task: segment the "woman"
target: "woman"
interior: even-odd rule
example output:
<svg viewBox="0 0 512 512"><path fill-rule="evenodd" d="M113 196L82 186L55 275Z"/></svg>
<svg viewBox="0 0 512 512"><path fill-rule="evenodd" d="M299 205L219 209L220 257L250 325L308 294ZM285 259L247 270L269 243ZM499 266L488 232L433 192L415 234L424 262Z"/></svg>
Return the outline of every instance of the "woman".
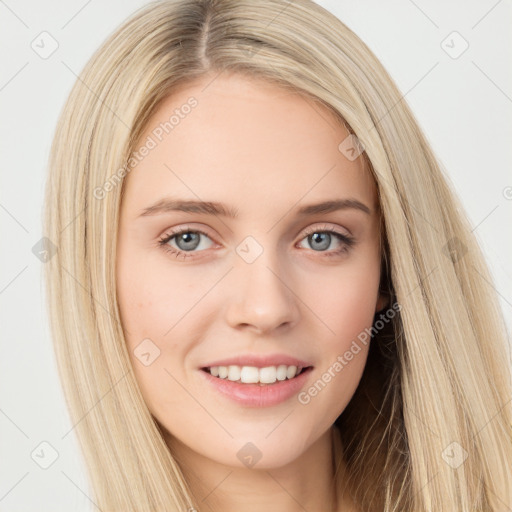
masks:
<svg viewBox="0 0 512 512"><path fill-rule="evenodd" d="M500 510L512 505L512 459L510 395L504 327L485 263L466 220L414 118L387 73L366 46L337 19L311 1L174 1L151 3L118 29L93 57L71 93L60 120L53 145L46 201L45 232L60 249L48 265L47 287L56 351L72 418L89 467L97 505L103 510L447 510Z"/></svg>

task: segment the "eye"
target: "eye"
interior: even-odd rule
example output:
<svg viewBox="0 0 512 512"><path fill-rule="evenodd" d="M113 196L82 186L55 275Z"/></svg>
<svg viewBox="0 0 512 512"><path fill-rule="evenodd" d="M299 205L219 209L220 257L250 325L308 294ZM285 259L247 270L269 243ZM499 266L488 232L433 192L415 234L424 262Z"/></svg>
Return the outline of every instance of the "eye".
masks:
<svg viewBox="0 0 512 512"><path fill-rule="evenodd" d="M316 227L306 231L305 236L298 245L304 248L304 243L307 243L312 250L316 252L325 252L327 257L347 252L355 244L355 239L348 235L340 233L333 229L327 229L324 227L320 228Z"/></svg>
<svg viewBox="0 0 512 512"><path fill-rule="evenodd" d="M165 237L159 240L159 245L165 250L179 257L185 258L192 255L187 253L200 252L213 246L213 242L207 234L200 230L183 229L163 236Z"/></svg>
<svg viewBox="0 0 512 512"><path fill-rule="evenodd" d="M177 258L185 259L212 247L215 243L206 232L199 229L191 229L186 227L167 234L166 234L158 241L158 245L162 247L165 251L173 254ZM297 245L302 248L309 248L304 246L304 242L308 244L310 249L314 252L325 253L323 256L336 256L348 252L351 247L355 244L355 239L348 235L340 233L332 228L328 230L327 226L316 227L306 230L305 235Z"/></svg>

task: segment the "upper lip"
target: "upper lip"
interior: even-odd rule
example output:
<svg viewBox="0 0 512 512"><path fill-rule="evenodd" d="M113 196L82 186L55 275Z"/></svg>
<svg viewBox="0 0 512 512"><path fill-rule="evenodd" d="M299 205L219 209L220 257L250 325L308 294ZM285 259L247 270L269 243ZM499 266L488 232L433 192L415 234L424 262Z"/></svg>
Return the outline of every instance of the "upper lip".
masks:
<svg viewBox="0 0 512 512"><path fill-rule="evenodd" d="M302 367L303 368L313 366L309 362L284 354L259 355L255 354L249 354L245 355L240 355L214 361L200 367L203 368L210 368L216 366L228 366L232 365L241 366L249 366L261 368L282 365Z"/></svg>

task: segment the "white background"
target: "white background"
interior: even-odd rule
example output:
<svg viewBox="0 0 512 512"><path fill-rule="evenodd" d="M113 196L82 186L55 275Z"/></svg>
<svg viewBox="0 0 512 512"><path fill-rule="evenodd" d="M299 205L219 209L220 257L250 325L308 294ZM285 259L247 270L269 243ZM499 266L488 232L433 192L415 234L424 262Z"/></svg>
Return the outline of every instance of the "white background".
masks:
<svg viewBox="0 0 512 512"><path fill-rule="evenodd" d="M57 375L45 313L41 283L41 263L31 251L41 237L41 213L47 158L58 115L76 77L95 49L130 13L147 2L140 0L79 1L5 1L0 1L0 38L1 42L0 91L1 113L0 151L1 165L0 209L1 242L0 307L2 334L0 353L0 511L76 511L95 510L74 435L63 437L71 428ZM506 0L453 1L397 0L322 1L318 2L330 10L358 34L378 56L401 89L462 201L490 264L509 329L512 325L512 199L512 67L511 2ZM450 57L440 44L455 30L469 43L469 47L457 60ZM58 42L58 49L47 59L40 58L30 45L45 30ZM40 443L49 442L59 456L48 469L42 469L30 456L35 448L40 460L50 462L51 450ZM461 48L453 36L444 43Z"/></svg>

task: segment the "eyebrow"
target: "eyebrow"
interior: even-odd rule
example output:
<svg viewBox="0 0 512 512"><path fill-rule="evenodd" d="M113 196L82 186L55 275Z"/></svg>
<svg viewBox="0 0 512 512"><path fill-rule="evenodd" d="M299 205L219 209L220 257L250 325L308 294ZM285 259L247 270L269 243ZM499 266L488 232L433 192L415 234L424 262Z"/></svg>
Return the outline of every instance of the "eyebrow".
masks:
<svg viewBox="0 0 512 512"><path fill-rule="evenodd" d="M205 201L185 200L170 198L163 198L143 210L139 217L163 214L174 211L178 211L190 213L201 213L211 215L233 218L237 218L239 211L235 208L230 208L218 202ZM340 210L355 209L371 215L370 208L356 199L348 198L346 199L335 199L313 204L307 205L300 208L297 213L299 216L303 216L324 213L328 213Z"/></svg>

